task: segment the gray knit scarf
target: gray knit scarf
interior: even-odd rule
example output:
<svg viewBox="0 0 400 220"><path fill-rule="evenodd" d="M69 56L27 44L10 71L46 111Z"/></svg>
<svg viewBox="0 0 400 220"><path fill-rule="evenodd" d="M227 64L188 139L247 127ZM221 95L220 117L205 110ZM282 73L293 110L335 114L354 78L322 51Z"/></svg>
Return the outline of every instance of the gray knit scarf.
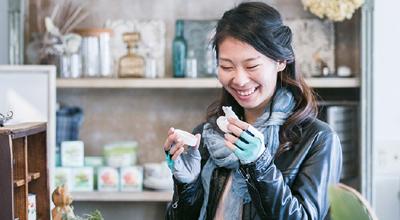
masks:
<svg viewBox="0 0 400 220"><path fill-rule="evenodd" d="M209 196L210 184L212 174L215 168L220 167L231 168L232 184L226 197L222 208L225 215L225 219L230 220L240 219L241 215L242 205L251 201L245 180L241 176L238 169L239 167L239 161L236 155L224 145L225 136L213 128L209 122L204 125L203 133L204 143L210 153L210 157L202 170L201 177L204 190L204 201L201 210L199 220L204 220L206 217L206 213ZM284 89L281 89L276 92L274 104L272 111L272 115L269 119L270 111L269 113L270 105L266 107L262 116L252 125L264 135L266 149L270 150L271 155L275 154L279 146L279 128L292 113L292 111L296 103L292 94L288 91Z"/></svg>

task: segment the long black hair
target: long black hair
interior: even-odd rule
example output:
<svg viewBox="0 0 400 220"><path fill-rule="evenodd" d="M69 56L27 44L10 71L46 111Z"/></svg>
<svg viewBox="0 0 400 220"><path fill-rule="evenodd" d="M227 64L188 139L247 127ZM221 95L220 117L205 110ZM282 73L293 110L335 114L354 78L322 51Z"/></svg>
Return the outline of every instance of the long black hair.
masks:
<svg viewBox="0 0 400 220"><path fill-rule="evenodd" d="M317 109L314 92L307 86L300 73L296 71L295 57L292 46L292 33L290 28L283 24L283 20L279 12L271 6L261 2L245 2L230 10L225 12L223 16L217 23L216 32L213 42L213 47L216 52L217 60L219 53L219 45L228 37L232 37L251 46L261 53L277 62L286 62L286 68L278 73L277 88L284 88L291 91L297 103L293 111L294 113L281 125L279 137L280 137L280 145L274 157L289 149L301 140L302 129L312 123L317 115ZM221 98L208 107L206 120L216 126L214 122L219 116L223 115L222 106L231 106L240 119L244 117L244 110L224 87ZM269 111L272 112L274 99L272 99Z"/></svg>

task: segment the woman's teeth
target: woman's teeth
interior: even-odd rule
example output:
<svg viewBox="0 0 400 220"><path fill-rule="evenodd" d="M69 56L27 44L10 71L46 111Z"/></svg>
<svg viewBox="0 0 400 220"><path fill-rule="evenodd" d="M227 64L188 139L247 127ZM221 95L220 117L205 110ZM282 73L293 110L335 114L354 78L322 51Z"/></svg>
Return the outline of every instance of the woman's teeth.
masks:
<svg viewBox="0 0 400 220"><path fill-rule="evenodd" d="M246 96L250 95L251 94L255 91L255 88L253 88L249 90L244 92L242 91L237 91L239 95Z"/></svg>

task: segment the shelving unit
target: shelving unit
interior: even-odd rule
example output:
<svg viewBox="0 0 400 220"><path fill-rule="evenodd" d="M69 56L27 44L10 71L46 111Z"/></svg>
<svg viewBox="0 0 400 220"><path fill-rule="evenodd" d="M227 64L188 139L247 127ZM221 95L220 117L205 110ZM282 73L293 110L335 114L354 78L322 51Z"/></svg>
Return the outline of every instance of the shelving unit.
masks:
<svg viewBox="0 0 400 220"><path fill-rule="evenodd" d="M47 123L24 123L19 125L6 126L0 128L0 172L1 176L0 181L0 219L9 220L13 220L17 218L24 220L28 219L28 193L32 193L36 194L36 206L37 219L50 219L50 199L47 160L47 143L46 139L47 135Z"/></svg>
<svg viewBox="0 0 400 220"><path fill-rule="evenodd" d="M98 192L70 193L73 197L74 201L86 201L105 202L103 201L112 202L168 202L172 201L173 192L168 191L144 191L142 192Z"/></svg>
<svg viewBox="0 0 400 220"><path fill-rule="evenodd" d="M161 78L157 79L135 78L128 79L110 78L83 78L79 79L57 79L57 87L60 88L162 88L166 89L181 88L219 88L222 86L216 78L198 78L194 79L188 78ZM320 77L316 78L305 78L306 82L310 87L319 88L352 88L360 86L360 79L357 77L342 78L338 77L328 77L324 78Z"/></svg>

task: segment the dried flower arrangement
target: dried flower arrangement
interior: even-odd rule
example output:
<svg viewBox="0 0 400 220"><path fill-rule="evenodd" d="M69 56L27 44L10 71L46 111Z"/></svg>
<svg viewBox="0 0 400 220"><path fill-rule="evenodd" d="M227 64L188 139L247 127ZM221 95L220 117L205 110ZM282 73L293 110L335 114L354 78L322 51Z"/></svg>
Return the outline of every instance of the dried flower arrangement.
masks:
<svg viewBox="0 0 400 220"><path fill-rule="evenodd" d="M54 8L50 16L43 15L43 4L44 0L29 0L29 15L27 19L29 26L28 34L37 33L45 35L44 43L52 41L54 52L49 51L45 51L45 54L50 53L62 53L60 52L74 53L78 51L82 38L77 34L71 32L74 28L86 18L90 14L81 6L77 6L73 5L71 0L64 1L63 4L57 4ZM57 38L56 42L54 42L54 38Z"/></svg>
<svg viewBox="0 0 400 220"><path fill-rule="evenodd" d="M365 0L301 0L305 11L309 7L310 12L316 15L322 19L325 15L329 19L335 21L342 21L346 19L351 19L352 15L353 15L354 11L361 7Z"/></svg>
<svg viewBox="0 0 400 220"><path fill-rule="evenodd" d="M43 6L44 0L29 0L29 15L27 19L29 23L29 33L45 33L46 31L43 26L45 22L45 17L49 17L58 28L61 35L69 33L90 14L85 9L81 6L73 5L71 0L64 1L62 5L58 4L54 7L53 11L50 17L44 14Z"/></svg>

